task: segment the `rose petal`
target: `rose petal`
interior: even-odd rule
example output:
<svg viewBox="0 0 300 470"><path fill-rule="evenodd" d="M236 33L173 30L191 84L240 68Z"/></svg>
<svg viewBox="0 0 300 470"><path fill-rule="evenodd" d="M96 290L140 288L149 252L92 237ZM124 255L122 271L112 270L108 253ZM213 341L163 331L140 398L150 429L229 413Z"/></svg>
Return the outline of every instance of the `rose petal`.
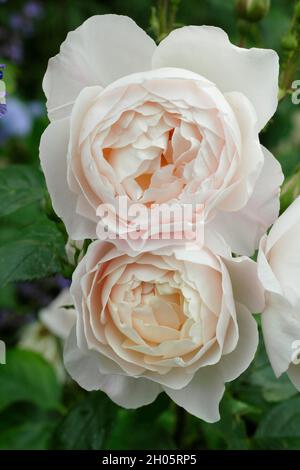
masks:
<svg viewBox="0 0 300 470"><path fill-rule="evenodd" d="M231 247L233 252L250 256L258 248L259 240L278 216L279 210L279 198L280 186L283 181L283 174L279 163L265 147L261 146L265 157L264 164L259 177L254 187L253 194L244 208L237 212L219 212L209 227L210 232L215 231L220 232L227 244Z"/></svg>
<svg viewBox="0 0 300 470"><path fill-rule="evenodd" d="M77 346L75 328L73 328L65 345L64 352L64 362L67 370L71 376L80 386L89 391L96 390L102 390L117 404L126 408L137 408L153 402L161 391L160 385L146 379L140 378L131 378L123 375L109 374L103 374L100 369L100 365L104 358L94 351L81 349Z"/></svg>
<svg viewBox="0 0 300 470"><path fill-rule="evenodd" d="M257 349L259 337L258 336L258 331L257 324L253 316L246 307L241 304L237 303L236 307L237 313L237 319L239 330L239 337L237 346L234 351L227 355L222 356L220 362L217 366L225 382L228 382L236 379L243 372L247 369L254 358Z"/></svg>
<svg viewBox="0 0 300 470"><path fill-rule="evenodd" d="M42 135L39 149L41 165L46 179L47 187L51 197L53 207L58 216L62 218L66 226L67 231L70 237L75 240L81 240L85 238L95 238L95 224L76 213L77 196L68 188L67 179L67 154L69 138L69 118L55 121L48 126Z"/></svg>
<svg viewBox="0 0 300 470"><path fill-rule="evenodd" d="M50 60L43 82L43 88L47 98L47 106L50 119L58 119L69 115L76 97L83 88L88 86L97 85L104 87L120 77L136 72L141 72L151 68L151 58L156 46L153 40L131 19L125 16L113 15L98 15L90 18L74 31L70 32L61 46L60 53Z"/></svg>
<svg viewBox="0 0 300 470"><path fill-rule="evenodd" d="M195 375L192 381L185 387L179 390L175 390L169 387L164 386L163 389L175 403L182 407L187 411L197 417L211 423L218 421L220 418L218 406L225 389L223 381L219 374L216 371L214 367L206 367L199 370Z"/></svg>
<svg viewBox="0 0 300 470"><path fill-rule="evenodd" d="M262 315L262 327L265 345L272 368L278 378L283 372L287 371L292 360L293 349L292 344L300 339L300 320L299 322L300 300L297 305L293 306L283 296L273 293L267 295L267 306Z"/></svg>
<svg viewBox="0 0 300 470"><path fill-rule="evenodd" d="M228 259L224 258L223 260L229 272L233 290L234 300L244 305L253 313L257 313L262 312L265 304L264 291L258 277L257 268L257 264L252 260L246 257Z"/></svg>
<svg viewBox="0 0 300 470"><path fill-rule="evenodd" d="M278 79L279 67L277 53L271 50L254 48L250 49L240 48L230 43L228 36L222 29L209 26L189 26L174 30L160 43L154 53L152 63L153 68L172 66L194 71L212 81L224 92L239 91L249 98L256 110L259 128L262 129L274 113L277 107Z"/></svg>

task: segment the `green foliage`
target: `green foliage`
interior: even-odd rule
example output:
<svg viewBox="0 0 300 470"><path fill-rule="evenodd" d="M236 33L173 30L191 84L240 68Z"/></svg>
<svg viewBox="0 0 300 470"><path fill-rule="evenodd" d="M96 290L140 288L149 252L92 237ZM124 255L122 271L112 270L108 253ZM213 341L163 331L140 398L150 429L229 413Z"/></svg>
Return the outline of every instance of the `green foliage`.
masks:
<svg viewBox="0 0 300 470"><path fill-rule="evenodd" d="M37 279L48 276L61 270L61 261L64 255L64 240L62 234L54 223L45 218L42 218L37 221L25 227L22 232L15 233L14 237L0 245L0 286L6 285L8 282Z"/></svg>
<svg viewBox="0 0 300 470"><path fill-rule="evenodd" d="M0 449L23 450L43 450L49 448L52 436L63 408L62 403L62 388L51 365L42 358L39 354L29 351L18 349L12 349L7 352L6 365L1 365L0 372Z"/></svg>
<svg viewBox="0 0 300 470"><path fill-rule="evenodd" d="M2 228L0 236L0 287L7 285L7 283L16 281L37 279L48 276L61 270L61 264L64 258L64 238L57 224L50 220L43 214L40 202L44 200L47 194L42 173L35 167L27 165L11 165L0 170L0 220Z"/></svg>
<svg viewBox="0 0 300 470"><path fill-rule="evenodd" d="M213 424L206 423L182 411L163 394L151 405L135 410L125 410L115 405L101 392L86 393L69 379L64 384L59 382L53 367L38 354L16 348L22 322L28 311L33 318L45 304L39 299L29 300L20 295L20 281L26 281L27 287L41 286L37 281L57 273L69 278L74 267L67 264L64 249L66 235L61 222L53 212L43 177L38 165L38 149L41 134L48 123L45 111L41 116L33 119L28 135L11 137L6 141L2 139L2 129L0 121L0 338L8 339L7 365L0 365L0 449L264 449L300 449L300 398L285 374L278 380L274 375L263 347L261 346L252 365L241 377L226 386L226 392L220 406L221 421ZM1 62L6 63L5 76L8 98L14 94L26 105L30 101L45 102L41 85L48 59L57 53L68 31L74 29L88 17L95 14L113 13L129 15L152 36L159 41L172 29L185 24L206 24L222 27L234 43L245 46L273 48L280 54L281 72L280 78L281 98L277 112L261 134L261 142L269 148L281 164L286 178L281 195L281 211L285 210L300 193L300 107L292 104L290 97L292 79L299 77L300 3L288 0L272 1L208 0L170 1L168 6L166 1L136 0L75 0L62 2L40 2L44 10L44 16L24 42L24 61L20 64L2 58ZM23 1L3 3L2 31ZM48 302L53 298L52 285L39 294L49 294Z"/></svg>
<svg viewBox="0 0 300 470"><path fill-rule="evenodd" d="M21 208L25 207L30 204L40 200L45 196L45 188L42 173L35 168L27 165L11 165L0 170L0 217L10 214Z"/></svg>
<svg viewBox="0 0 300 470"><path fill-rule="evenodd" d="M49 443L54 429L57 422L58 417L42 411L35 407L31 406L13 406L15 407L10 407L0 414L0 450L4 449L17 450L45 450L49 448Z"/></svg>
<svg viewBox="0 0 300 470"><path fill-rule="evenodd" d="M106 445L106 449L117 449L121 450L138 449L149 450L153 448L158 449L176 449L172 434L174 423L170 422L173 414L170 408L170 403L165 395L161 395L153 404L133 411L121 410L118 411L110 437ZM134 432L128 432L129 429L134 430Z"/></svg>
<svg viewBox="0 0 300 470"><path fill-rule="evenodd" d="M39 355L30 351L18 349L13 349L8 351L6 359L6 365L1 366L0 371L0 411L12 404L18 402L29 402L34 404L45 410L60 409L61 387L51 366Z"/></svg>
<svg viewBox="0 0 300 470"><path fill-rule="evenodd" d="M56 449L62 449L73 450L77 449L96 450L103 449L111 431L117 411L117 407L108 399L106 395L100 392L91 392L72 407L67 415L62 420L59 424L53 438L53 447Z"/></svg>
<svg viewBox="0 0 300 470"><path fill-rule="evenodd" d="M300 450L300 428L299 424L300 420L300 397L282 403L271 409L267 415L262 420L259 425L255 435L255 442L257 447L265 449L292 449Z"/></svg>
<svg viewBox="0 0 300 470"><path fill-rule="evenodd" d="M233 450L245 450L250 448L250 441L247 435L245 422L242 415L246 415L254 409L250 406L236 400L227 395L222 401L220 410L221 420L215 424L201 423L201 430L204 435L205 445L208 449L223 448Z"/></svg>

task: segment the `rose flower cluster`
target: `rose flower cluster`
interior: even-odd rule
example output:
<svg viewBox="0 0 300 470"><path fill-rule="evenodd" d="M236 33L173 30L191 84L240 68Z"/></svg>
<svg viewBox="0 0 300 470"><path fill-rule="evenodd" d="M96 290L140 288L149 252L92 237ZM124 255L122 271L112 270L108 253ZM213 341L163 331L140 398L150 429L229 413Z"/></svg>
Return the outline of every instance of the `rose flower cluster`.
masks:
<svg viewBox="0 0 300 470"><path fill-rule="evenodd" d="M77 317L64 347L64 364L71 377L86 390L102 390L121 407L134 408L150 403L163 391L176 403L197 417L213 423L219 419L219 405L226 383L238 377L253 360L258 344L258 331L254 313L261 313L264 338L272 366L277 376L287 370L292 381L300 388L300 369L293 361L292 342L300 338L300 257L296 245L300 235L300 201L296 201L278 221L280 187L283 177L280 165L270 152L260 144L259 134L277 109L279 58L273 50L239 48L232 44L222 29L206 26L183 27L172 32L158 45L128 17L113 15L93 16L66 37L58 55L50 59L43 83L50 123L41 138L40 158L54 210L63 221L73 246L82 246L82 240L92 240L74 271L70 293ZM150 227L143 224L155 208L175 208L189 211L177 210L175 219L151 219ZM137 205L143 215L141 224L132 223ZM194 226L202 236L190 236ZM251 258L259 248L257 263ZM126 202L126 210L119 205Z"/></svg>

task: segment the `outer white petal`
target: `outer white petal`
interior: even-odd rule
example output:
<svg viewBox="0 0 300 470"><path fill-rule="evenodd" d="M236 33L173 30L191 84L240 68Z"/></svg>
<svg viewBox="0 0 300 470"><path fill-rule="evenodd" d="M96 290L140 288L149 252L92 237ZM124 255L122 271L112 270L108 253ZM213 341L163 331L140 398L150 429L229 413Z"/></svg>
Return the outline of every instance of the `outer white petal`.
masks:
<svg viewBox="0 0 300 470"><path fill-rule="evenodd" d="M246 257L230 258L222 258L229 272L232 285L234 297L235 301L245 306L253 313L258 313L262 311L265 305L264 292L263 288L259 280L257 270L257 263Z"/></svg>
<svg viewBox="0 0 300 470"><path fill-rule="evenodd" d="M262 285L266 291L273 292L282 295L283 292L278 280L275 275L270 265L266 256L266 246L268 239L267 235L264 235L261 240L260 243L257 260L258 270L258 276Z"/></svg>
<svg viewBox="0 0 300 470"><path fill-rule="evenodd" d="M296 305L292 306L284 297L274 293L267 295L267 307L263 313L262 318L262 327L265 344L269 359L276 376L280 376L283 372L287 371L292 360L293 351L293 343L300 340L300 323L299 319L300 301Z"/></svg>
<svg viewBox="0 0 300 470"><path fill-rule="evenodd" d="M262 245L259 255L260 273L261 280L266 290L281 293L293 304L298 303L300 296L300 252L299 248L300 230L300 200L298 197L274 224L266 240ZM268 263L269 269L266 268Z"/></svg>
<svg viewBox="0 0 300 470"><path fill-rule="evenodd" d="M42 135L39 149L41 165L45 176L48 190L50 194L54 210L64 221L68 234L72 239L77 240L88 238L95 238L95 233L96 225L87 219L77 214L76 211L77 195L71 192L68 186L67 179L67 155L69 139L69 128L70 122L68 118L51 122Z"/></svg>
<svg viewBox="0 0 300 470"><path fill-rule="evenodd" d="M225 240L231 247L233 252L240 254L252 255L258 247L260 239L277 217L279 212L279 200L280 186L283 181L283 174L279 163L267 149L261 146L265 157L263 167L259 177L254 187L253 193L246 206L239 211L230 213L223 212L219 212L211 225L212 230L220 231Z"/></svg>
<svg viewBox="0 0 300 470"><path fill-rule="evenodd" d="M266 253L268 253L276 243L292 229L296 224L300 224L300 197L296 198L292 204L284 212L275 223L272 228L268 236L266 246Z"/></svg>
<svg viewBox="0 0 300 470"><path fill-rule="evenodd" d="M154 54L152 63L154 68L173 66L194 71L212 81L224 92L238 91L247 96L254 106L258 117L259 129L262 129L274 113L277 107L278 79L279 67L277 53L271 50L253 48L249 49L240 48L230 43L228 36L222 29L209 26L188 26L173 31L159 45Z"/></svg>
<svg viewBox="0 0 300 470"><path fill-rule="evenodd" d="M104 87L122 76L151 69L151 58L156 47L154 41L128 17L116 15L98 15L90 18L74 31L70 32L61 46L59 54L50 59L43 83L43 88L47 98L47 106L50 119L62 118L69 115L76 97L84 87L96 85Z"/></svg>
<svg viewBox="0 0 300 470"><path fill-rule="evenodd" d="M64 361L66 369L73 379L83 388L89 391L96 390L102 390L117 404L126 408L137 408L148 404L154 401L159 393L162 391L161 386L149 380L141 378L135 378L117 374L103 374L100 369L101 365L101 356L95 351L80 349L77 344L76 337L76 330L73 328L65 344L64 353Z"/></svg>
<svg viewBox="0 0 300 470"><path fill-rule="evenodd" d="M65 306L69 306L73 305L73 300L70 294L69 288L66 288L54 299L52 303L45 308L40 311L39 316L42 323L55 335L64 340L67 338L76 320L76 314L74 308L64 308Z"/></svg>
<svg viewBox="0 0 300 470"><path fill-rule="evenodd" d="M217 366L225 382L228 382L234 380L246 370L254 358L257 349L259 338L257 324L253 316L248 309L241 304L237 303L236 307L237 313L237 318L239 329L239 338L237 346L232 353L223 356L220 362Z"/></svg>
<svg viewBox="0 0 300 470"><path fill-rule="evenodd" d="M162 391L162 389L160 385L144 378L134 378L122 375L114 375L108 377L106 382L102 390L118 405L128 409L135 409L153 402Z"/></svg>
<svg viewBox="0 0 300 470"><path fill-rule="evenodd" d="M219 410L219 404L225 390L224 382L216 367L212 367L208 366L199 370L195 375L192 381L185 387L180 390L175 390L167 387L163 387L165 391L174 402L195 416L211 423L218 421L220 419Z"/></svg>

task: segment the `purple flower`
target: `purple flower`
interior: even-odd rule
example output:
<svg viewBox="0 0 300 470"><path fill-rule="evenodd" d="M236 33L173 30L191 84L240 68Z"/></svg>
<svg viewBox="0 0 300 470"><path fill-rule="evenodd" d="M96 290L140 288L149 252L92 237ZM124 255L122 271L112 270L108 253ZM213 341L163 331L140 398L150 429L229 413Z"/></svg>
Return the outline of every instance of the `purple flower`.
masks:
<svg viewBox="0 0 300 470"><path fill-rule="evenodd" d="M15 13L10 16L9 22L12 29L18 30L22 28L24 24L24 20L22 16L19 14Z"/></svg>
<svg viewBox="0 0 300 470"><path fill-rule="evenodd" d="M14 40L4 48L4 53L11 61L16 62L18 63L22 61L23 55L23 48L21 42L18 40Z"/></svg>
<svg viewBox="0 0 300 470"><path fill-rule="evenodd" d="M0 135L0 141L4 141L11 137L18 136L24 136L28 134L31 130L32 126L32 117L30 111L26 105L19 100L15 98L9 98L7 105L8 105L5 119L1 120Z"/></svg>
<svg viewBox="0 0 300 470"><path fill-rule="evenodd" d="M30 1L26 3L23 9L24 14L28 17L31 18L40 18L43 12L43 8L42 7L38 2L34 1Z"/></svg>

